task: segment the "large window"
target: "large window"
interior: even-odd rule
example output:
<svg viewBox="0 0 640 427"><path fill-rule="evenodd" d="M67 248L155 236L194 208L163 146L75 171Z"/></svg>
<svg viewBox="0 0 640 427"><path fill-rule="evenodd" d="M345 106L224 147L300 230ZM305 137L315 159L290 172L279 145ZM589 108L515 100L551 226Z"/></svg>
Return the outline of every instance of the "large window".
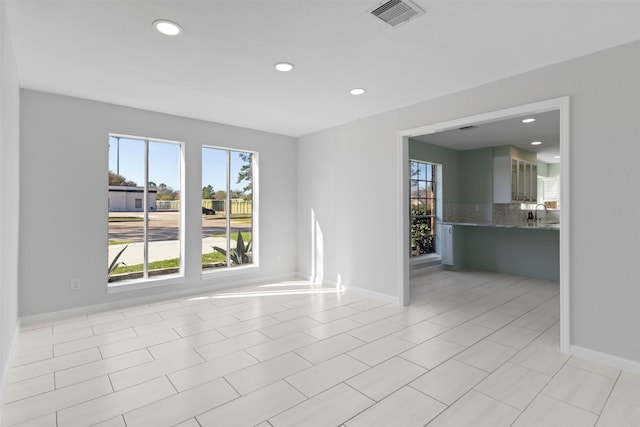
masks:
<svg viewBox="0 0 640 427"><path fill-rule="evenodd" d="M410 165L411 174L410 191L411 237L411 256L417 256L436 252L435 241L436 220L437 216L436 189L436 165L428 163L411 160Z"/></svg>
<svg viewBox="0 0 640 427"><path fill-rule="evenodd" d="M254 223L254 171L255 153L212 147L203 147L202 152L202 267L204 271L222 268L233 268L254 263L255 248Z"/></svg>
<svg viewBox="0 0 640 427"><path fill-rule="evenodd" d="M181 170L182 156L180 143L119 136L109 136L109 165L108 204L109 208L108 227L108 281L112 283L127 280L145 279L156 276L182 273L181 244Z"/></svg>

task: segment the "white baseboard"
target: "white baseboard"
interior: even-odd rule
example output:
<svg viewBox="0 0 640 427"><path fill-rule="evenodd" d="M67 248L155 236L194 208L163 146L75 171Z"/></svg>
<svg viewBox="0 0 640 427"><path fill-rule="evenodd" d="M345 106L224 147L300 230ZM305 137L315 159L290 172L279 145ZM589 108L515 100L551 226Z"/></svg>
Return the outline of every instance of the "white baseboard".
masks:
<svg viewBox="0 0 640 427"><path fill-rule="evenodd" d="M640 374L640 362L630 360L588 349L579 346L571 345L569 349L571 355L593 362L599 363L611 367L635 374Z"/></svg>
<svg viewBox="0 0 640 427"><path fill-rule="evenodd" d="M342 289L348 292L351 292L369 297L386 301L393 304L402 305L399 297L395 297L390 295L377 292L367 289L343 283L339 283L331 280L323 279L321 284L324 286L330 286ZM299 276L305 279L315 283L321 282L316 278L310 276L310 275L299 273Z"/></svg>
<svg viewBox="0 0 640 427"><path fill-rule="evenodd" d="M184 297L234 288L238 288L262 283L295 279L301 277L296 273L283 274L246 280L228 281L224 283L212 285L207 285L186 290L160 293L156 295L151 295L106 303L92 305L69 309L46 313L20 317L21 326L28 326L65 319L66 318L120 309L143 304Z"/></svg>
<svg viewBox="0 0 640 427"><path fill-rule="evenodd" d="M399 297L397 297L369 290L369 289L362 288L350 285L344 285L341 287L347 291L347 292L351 292L376 299L383 300L396 305L403 305Z"/></svg>
<svg viewBox="0 0 640 427"><path fill-rule="evenodd" d="M309 275L310 274L303 273L297 272L299 273L296 273L298 277L304 280L308 281L312 283L321 285L326 286L338 286L338 283L330 280L323 279Z"/></svg>

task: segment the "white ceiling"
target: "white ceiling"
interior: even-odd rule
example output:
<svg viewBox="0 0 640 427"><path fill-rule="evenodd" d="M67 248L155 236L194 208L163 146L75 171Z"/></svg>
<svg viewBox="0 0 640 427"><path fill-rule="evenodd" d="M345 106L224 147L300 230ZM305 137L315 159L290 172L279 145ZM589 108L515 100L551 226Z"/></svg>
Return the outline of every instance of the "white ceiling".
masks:
<svg viewBox="0 0 640 427"><path fill-rule="evenodd" d="M546 163L560 163L560 159L554 157L560 155L560 129L559 110L541 113L533 114L486 123L478 124L471 128L454 129L412 138L416 140L461 151L473 149L497 146L511 145L532 153L536 154L539 161ZM529 123L522 123L523 118L536 118L535 122ZM539 145L530 145L533 141L543 142Z"/></svg>
<svg viewBox="0 0 640 427"><path fill-rule="evenodd" d="M394 29L366 13L379 1L310 0L201 1L2 0L7 3L8 20L16 54L19 75L22 87L285 134L298 136L471 87L632 41L640 39L640 1L435 1L415 0L427 13ZM185 28L182 36L170 38L154 31L151 22L161 18L173 20ZM297 65L292 73L275 72L273 63L286 60ZM355 98L348 93L354 87L366 87L367 94Z"/></svg>

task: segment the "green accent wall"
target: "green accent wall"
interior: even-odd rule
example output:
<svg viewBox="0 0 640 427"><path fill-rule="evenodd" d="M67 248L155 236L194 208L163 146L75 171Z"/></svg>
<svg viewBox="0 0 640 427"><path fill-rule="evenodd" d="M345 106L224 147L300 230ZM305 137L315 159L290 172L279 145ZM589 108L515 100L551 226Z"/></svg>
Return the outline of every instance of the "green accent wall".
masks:
<svg viewBox="0 0 640 427"><path fill-rule="evenodd" d="M537 167L537 172L538 176L547 177L548 175L548 164L542 162L538 162Z"/></svg>
<svg viewBox="0 0 640 427"><path fill-rule="evenodd" d="M480 149L468 150L460 152L461 156L461 183L462 203L492 203L493 185L493 149L489 147Z"/></svg>
<svg viewBox="0 0 640 427"><path fill-rule="evenodd" d="M548 164L548 169L547 176L550 177L556 177L560 175L560 164L558 163L554 163L556 164Z"/></svg>
<svg viewBox="0 0 640 427"><path fill-rule="evenodd" d="M504 146L499 146L493 147L494 153L494 157L498 157L509 156L511 155L511 146L506 145Z"/></svg>
<svg viewBox="0 0 640 427"><path fill-rule="evenodd" d="M409 138L409 158L413 160L418 160L442 165L443 202L450 203L458 203L462 202L460 174L461 168L461 152L456 150L449 149L415 140Z"/></svg>
<svg viewBox="0 0 640 427"><path fill-rule="evenodd" d="M418 160L442 165L443 202L450 203L492 203L493 179L493 149L489 148L461 151L446 148L411 139L409 139L409 159Z"/></svg>
<svg viewBox="0 0 640 427"><path fill-rule="evenodd" d="M560 163L551 163L547 164L547 163L538 162L538 175L541 176L551 178L560 176Z"/></svg>

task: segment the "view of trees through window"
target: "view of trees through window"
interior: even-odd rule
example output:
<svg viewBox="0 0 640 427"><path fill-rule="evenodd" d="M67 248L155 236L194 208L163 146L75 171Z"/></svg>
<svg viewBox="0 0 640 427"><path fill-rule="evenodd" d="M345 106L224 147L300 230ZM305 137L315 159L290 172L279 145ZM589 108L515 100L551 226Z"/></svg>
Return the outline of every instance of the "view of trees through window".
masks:
<svg viewBox="0 0 640 427"><path fill-rule="evenodd" d="M436 217L436 165L418 161L410 161L410 168L411 172L410 195L411 233L411 256L417 256L436 252L435 243Z"/></svg>
<svg viewBox="0 0 640 427"><path fill-rule="evenodd" d="M109 217L108 260L108 282L137 279L143 279L154 276L181 273L180 231L181 217L181 144L126 137L109 136L109 171L108 194Z"/></svg>
<svg viewBox="0 0 640 427"><path fill-rule="evenodd" d="M211 147L203 147L202 152L202 266L203 270L253 264L254 244L253 228L254 218L253 187L254 183L254 153Z"/></svg>

